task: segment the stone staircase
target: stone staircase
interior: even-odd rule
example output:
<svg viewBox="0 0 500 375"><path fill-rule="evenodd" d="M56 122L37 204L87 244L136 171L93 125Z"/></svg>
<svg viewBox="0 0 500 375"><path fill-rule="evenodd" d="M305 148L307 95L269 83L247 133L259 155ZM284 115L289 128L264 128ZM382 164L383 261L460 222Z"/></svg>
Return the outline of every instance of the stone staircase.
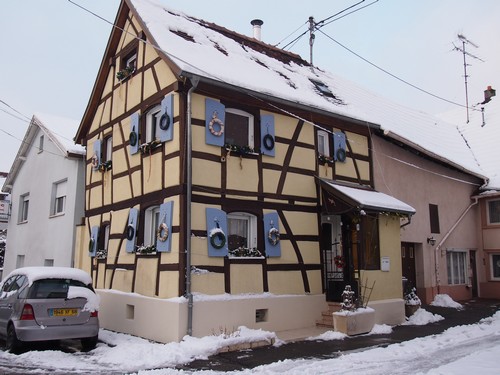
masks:
<svg viewBox="0 0 500 375"><path fill-rule="evenodd" d="M332 314L335 312L340 310L341 306L340 307L340 302L327 302L328 306L328 310L322 311L322 315L321 319L316 321L316 325L319 327L324 327L333 328L333 318Z"/></svg>

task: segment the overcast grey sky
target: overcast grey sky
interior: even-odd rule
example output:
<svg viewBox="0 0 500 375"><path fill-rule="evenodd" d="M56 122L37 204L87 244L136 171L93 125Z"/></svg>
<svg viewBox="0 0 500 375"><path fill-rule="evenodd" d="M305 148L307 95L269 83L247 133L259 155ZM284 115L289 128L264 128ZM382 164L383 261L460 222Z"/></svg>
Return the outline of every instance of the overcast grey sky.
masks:
<svg viewBox="0 0 500 375"><path fill-rule="evenodd" d="M402 82L406 81L430 93L453 102L465 104L463 55L452 48L462 45L456 35L462 34L479 47L466 46L468 52L480 58L485 62L468 57L469 105L483 100L483 92L488 84L500 89L500 1L493 0L365 0L357 8L373 3L365 8L330 23L317 32L314 47L314 64L358 83L367 88L398 103L432 113L444 112L460 107L420 91ZM3 47L0 64L0 172L9 170L29 124L15 110L30 118L36 111L80 120L88 102L111 29L109 24L79 8L67 0L4 0L1 5L2 17L0 32ZM357 3L357 1L337 0L300 1L296 0L255 0L251 1L229 0L160 0L168 7L248 35L252 33L250 21L255 18L263 19L262 41L282 47L306 30L309 16L313 16L317 23ZM72 0L111 22L118 11L119 0ZM309 58L308 33L289 49L305 58ZM339 43L400 79L383 72L338 44Z"/></svg>

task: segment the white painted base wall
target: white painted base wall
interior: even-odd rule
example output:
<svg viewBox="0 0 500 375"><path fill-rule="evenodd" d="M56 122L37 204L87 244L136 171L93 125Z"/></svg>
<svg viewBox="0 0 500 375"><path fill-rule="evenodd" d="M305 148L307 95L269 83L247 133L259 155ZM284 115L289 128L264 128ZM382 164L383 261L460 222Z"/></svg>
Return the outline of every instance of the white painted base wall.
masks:
<svg viewBox="0 0 500 375"><path fill-rule="evenodd" d="M275 332L310 327L314 326L317 319L321 318L321 312L328 309L324 295L294 295L278 296L263 294L264 295L234 296L233 298L208 296L207 300L199 300L195 299L193 309L193 336L200 337L224 332L231 333L241 326ZM165 342L179 341L187 334L187 300L183 298L171 299L161 299L142 296L138 294L101 289L97 291L101 299L99 314L100 323L102 328L134 335L159 342ZM256 310L266 313L262 322L256 322Z"/></svg>

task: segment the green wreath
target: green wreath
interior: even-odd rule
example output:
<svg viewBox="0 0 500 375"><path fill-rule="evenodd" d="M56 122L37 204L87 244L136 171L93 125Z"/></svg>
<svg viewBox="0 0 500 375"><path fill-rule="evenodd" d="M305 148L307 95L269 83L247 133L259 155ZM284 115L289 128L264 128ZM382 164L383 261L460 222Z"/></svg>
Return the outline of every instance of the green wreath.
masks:
<svg viewBox="0 0 500 375"><path fill-rule="evenodd" d="M130 146L134 147L135 146L137 145L138 137L136 132L132 131L129 136Z"/></svg>
<svg viewBox="0 0 500 375"><path fill-rule="evenodd" d="M266 134L263 139L263 144L266 149L270 151L271 150L273 150L275 145L275 141L272 135L268 134Z"/></svg>
<svg viewBox="0 0 500 375"><path fill-rule="evenodd" d="M226 238L225 234L221 231L217 231L210 235L210 243L212 247L216 249L220 249L224 247L226 243Z"/></svg>
<svg viewBox="0 0 500 375"><path fill-rule="evenodd" d="M169 129L170 123L170 118L168 114L166 113L165 113L161 116L160 120L160 124L159 125L160 129L165 131Z"/></svg>
<svg viewBox="0 0 500 375"><path fill-rule="evenodd" d="M94 238L91 237L89 241L89 247L88 249L89 253L92 253L94 249L94 245L95 241Z"/></svg>
<svg viewBox="0 0 500 375"><path fill-rule="evenodd" d="M339 148L336 152L337 161L338 159L340 162L344 162L346 159L346 153L345 149L341 148Z"/></svg>

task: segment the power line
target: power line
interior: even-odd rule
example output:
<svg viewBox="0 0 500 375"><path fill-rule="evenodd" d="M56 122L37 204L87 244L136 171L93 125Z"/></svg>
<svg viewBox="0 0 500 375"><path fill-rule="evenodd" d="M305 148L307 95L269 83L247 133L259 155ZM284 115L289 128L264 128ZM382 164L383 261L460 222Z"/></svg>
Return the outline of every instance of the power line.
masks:
<svg viewBox="0 0 500 375"><path fill-rule="evenodd" d="M1 103L8 107L12 110L18 114L22 116L29 121L30 121L30 118L17 110L8 104L4 101L0 99L0 103Z"/></svg>

